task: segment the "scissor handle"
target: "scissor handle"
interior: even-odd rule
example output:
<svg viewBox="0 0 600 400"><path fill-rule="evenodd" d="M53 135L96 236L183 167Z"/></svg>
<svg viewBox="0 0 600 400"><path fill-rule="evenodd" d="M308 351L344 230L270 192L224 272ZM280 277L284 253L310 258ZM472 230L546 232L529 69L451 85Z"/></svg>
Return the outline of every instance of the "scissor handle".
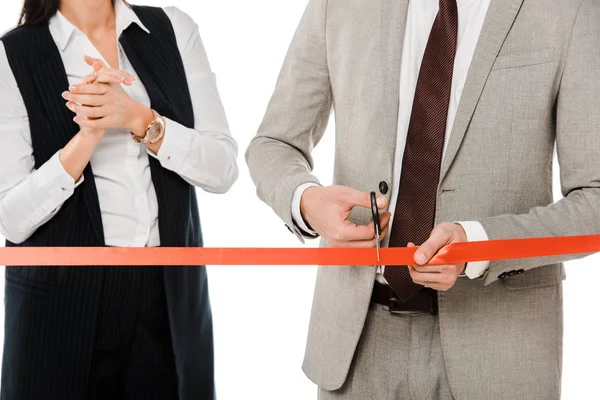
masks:
<svg viewBox="0 0 600 400"><path fill-rule="evenodd" d="M381 234L381 228L379 212L377 205L377 199L375 191L370 193L371 205L371 209L373 217L375 234L376 236Z"/></svg>

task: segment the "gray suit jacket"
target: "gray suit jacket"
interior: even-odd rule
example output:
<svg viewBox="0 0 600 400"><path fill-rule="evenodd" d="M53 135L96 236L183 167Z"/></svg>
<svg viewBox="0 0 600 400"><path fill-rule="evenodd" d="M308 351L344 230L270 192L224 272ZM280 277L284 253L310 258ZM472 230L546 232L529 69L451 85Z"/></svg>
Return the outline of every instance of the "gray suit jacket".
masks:
<svg viewBox="0 0 600 400"><path fill-rule="evenodd" d="M437 222L474 219L480 221L491 239L590 234L600 234L600 0L492 0L470 69L441 171L436 214ZM290 208L295 190L302 183L319 181L311 174L313 148L323 135L332 107L335 111L336 139L334 182L364 191L377 191L381 180L391 184L397 131L400 63L408 0L311 0L294 38L259 133L245 155L260 196L295 231ZM479 280L460 279L456 286L439 296L441 340L448 377L455 399L559 399L562 355L562 263L573 256L492 262L486 275ZM308 377L324 389L334 390L343 386L365 321L376 268L319 268L304 367ZM560 164L563 199L552 203L552 157L556 145ZM357 223L367 224L371 218L368 209L355 209L350 218ZM527 272L499 280L501 273L522 269Z"/></svg>

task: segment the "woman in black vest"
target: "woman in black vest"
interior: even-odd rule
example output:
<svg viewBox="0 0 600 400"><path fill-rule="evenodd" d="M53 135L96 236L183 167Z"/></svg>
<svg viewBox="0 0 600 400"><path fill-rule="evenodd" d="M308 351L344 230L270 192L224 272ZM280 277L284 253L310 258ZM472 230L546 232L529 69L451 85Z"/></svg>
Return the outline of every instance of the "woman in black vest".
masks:
<svg viewBox="0 0 600 400"><path fill-rule="evenodd" d="M195 23L184 13L174 8L131 7L123 0L26 0L19 26L1 39L0 57L0 231L7 239L7 246L43 246L196 247L203 246L195 187L214 193L225 193L237 179L237 145L231 137L212 72ZM214 399L212 326L205 267L34 267L6 267L5 335L1 400L100 399Z"/></svg>

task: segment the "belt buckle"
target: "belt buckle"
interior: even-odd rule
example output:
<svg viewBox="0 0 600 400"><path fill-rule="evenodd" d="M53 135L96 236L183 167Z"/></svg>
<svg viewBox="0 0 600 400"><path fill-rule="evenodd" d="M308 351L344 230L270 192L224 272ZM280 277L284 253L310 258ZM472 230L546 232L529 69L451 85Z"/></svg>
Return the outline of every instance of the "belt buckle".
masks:
<svg viewBox="0 0 600 400"><path fill-rule="evenodd" d="M411 311L401 310L397 309L396 305L399 304L399 300L395 297L391 297L390 299L389 306L384 306L384 310L396 315L413 315L422 314L422 312L420 311Z"/></svg>

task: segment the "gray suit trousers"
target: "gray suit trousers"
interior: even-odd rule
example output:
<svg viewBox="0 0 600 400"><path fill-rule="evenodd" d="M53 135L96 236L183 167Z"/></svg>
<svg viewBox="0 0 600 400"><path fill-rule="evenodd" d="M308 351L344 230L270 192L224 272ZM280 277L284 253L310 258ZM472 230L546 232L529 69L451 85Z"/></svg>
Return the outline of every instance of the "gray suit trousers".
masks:
<svg viewBox="0 0 600 400"><path fill-rule="evenodd" d="M351 367L348 378L341 389L334 391L319 390L319 400L454 400L447 379L441 347L439 321L437 317L429 314L405 315L396 315L384 310L382 306L372 304L368 313L366 324Z"/></svg>

